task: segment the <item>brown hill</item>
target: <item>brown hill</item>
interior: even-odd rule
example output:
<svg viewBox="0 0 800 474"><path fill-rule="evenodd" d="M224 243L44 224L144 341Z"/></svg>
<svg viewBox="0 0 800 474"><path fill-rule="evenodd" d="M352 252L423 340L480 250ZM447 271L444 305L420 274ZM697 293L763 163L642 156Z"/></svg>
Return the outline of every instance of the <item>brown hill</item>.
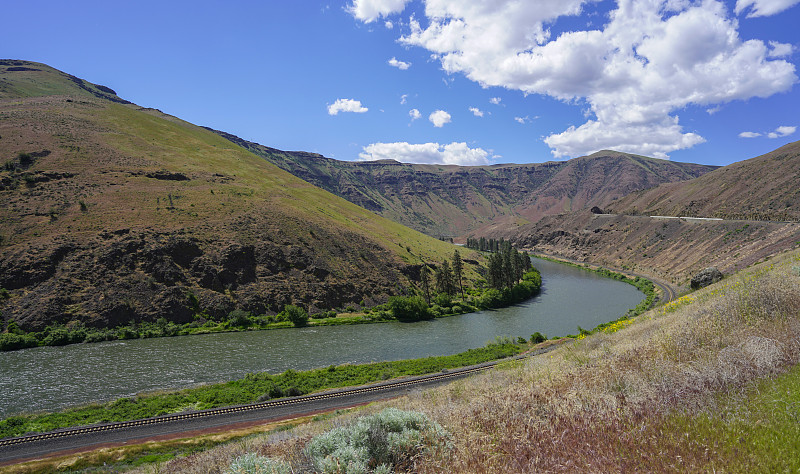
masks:
<svg viewBox="0 0 800 474"><path fill-rule="evenodd" d="M800 193L798 187L800 172L800 140L784 146L764 155L732 164L690 181L666 184L650 190L632 194L611 205L614 212L630 214L706 217L784 221L800 221Z"/></svg>
<svg viewBox="0 0 800 474"><path fill-rule="evenodd" d="M452 247L376 215L301 180L211 132L152 109L144 109L117 97L113 90L84 81L39 63L0 59L0 253L0 287L10 290L0 300L0 310L6 323L13 320L30 330L55 322L82 322L92 326L112 326L163 317L184 323L200 310L218 319L237 307L256 313L278 311L288 302L323 309L378 300L410 290L421 261L435 262L452 253Z"/></svg>
<svg viewBox="0 0 800 474"><path fill-rule="evenodd" d="M665 183L690 179L711 171L717 167L667 161L611 151L605 151L563 162L477 166L406 164L388 160L369 162L350 162L331 159L321 155L299 152L286 152L247 141L223 132L216 132L306 181L388 218L431 235L451 237L477 233L487 226L499 226L509 229L550 215L596 206L603 207L628 193Z"/></svg>
<svg viewBox="0 0 800 474"><path fill-rule="evenodd" d="M606 206L610 215L595 215L585 211L548 217L536 223L511 230L499 227L486 229L487 236L511 238L518 246L533 250L620 268L635 268L641 272L668 278L685 285L692 275L707 266L717 266L727 274L757 262L771 255L800 246L800 222L781 222L786 221L800 221L800 195L797 191L797 184L800 180L800 142L795 142L759 157L735 163L688 181L664 184L653 189L634 193Z"/></svg>

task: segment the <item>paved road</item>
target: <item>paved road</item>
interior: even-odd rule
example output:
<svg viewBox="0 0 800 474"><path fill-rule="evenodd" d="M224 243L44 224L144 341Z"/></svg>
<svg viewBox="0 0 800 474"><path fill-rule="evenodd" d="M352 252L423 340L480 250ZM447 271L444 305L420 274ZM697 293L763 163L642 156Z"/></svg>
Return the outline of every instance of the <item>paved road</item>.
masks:
<svg viewBox="0 0 800 474"><path fill-rule="evenodd" d="M219 432L225 431L225 427L250 422L267 422L302 416L318 412L357 406L374 401L402 396L413 390L435 386L494 367L500 360L423 376L415 377L303 396L246 405L163 416L133 421L64 429L42 434L0 440L0 466L71 452L88 451L107 444L133 444L155 436L174 435L217 427ZM547 352L555 348L557 344L541 349L506 360L518 359Z"/></svg>

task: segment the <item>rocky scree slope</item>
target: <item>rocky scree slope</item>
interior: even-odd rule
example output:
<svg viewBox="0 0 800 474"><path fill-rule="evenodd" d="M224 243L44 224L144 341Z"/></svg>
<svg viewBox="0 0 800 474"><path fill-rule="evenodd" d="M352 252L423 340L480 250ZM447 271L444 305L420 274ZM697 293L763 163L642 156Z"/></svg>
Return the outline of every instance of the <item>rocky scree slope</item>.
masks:
<svg viewBox="0 0 800 474"><path fill-rule="evenodd" d="M500 227L507 231L550 215L597 206L602 207L633 191L649 188L667 182L681 181L697 177L717 167L673 162L611 151L602 151L589 156L562 162L473 166L407 164L391 160L364 162L350 162L331 159L318 154L283 151L257 144L223 132L215 132L302 179L383 216L435 237L454 237L483 233L483 229Z"/></svg>
<svg viewBox="0 0 800 474"><path fill-rule="evenodd" d="M277 312L287 303L302 304L311 311L379 301L411 289L422 262L437 262L452 254L452 247L380 217L301 180L215 134L153 109L144 109L117 97L113 90L89 83L39 63L0 59L0 237L0 287L8 290L0 305L4 325L14 321L26 330L36 330L53 323L83 323L96 328L164 318L178 322L188 322L199 313L219 319L237 307L254 313Z"/></svg>

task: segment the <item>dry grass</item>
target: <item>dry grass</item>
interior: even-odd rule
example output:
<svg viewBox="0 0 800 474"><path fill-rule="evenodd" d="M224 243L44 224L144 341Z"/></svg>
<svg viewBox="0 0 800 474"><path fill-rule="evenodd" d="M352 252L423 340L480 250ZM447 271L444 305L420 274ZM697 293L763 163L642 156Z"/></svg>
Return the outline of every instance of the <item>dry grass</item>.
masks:
<svg viewBox="0 0 800 474"><path fill-rule="evenodd" d="M402 409L423 411L453 435L453 449L446 455L419 460L416 472L583 472L672 471L743 470L742 464L723 449L718 449L714 439L696 437L670 422L676 413L693 414L714 409L719 393L743 392L749 382L778 374L800 361L800 277L795 269L800 261L800 252L793 252L773 263L763 264L641 316L635 323L612 334L596 334L526 362L387 403ZM297 428L287 439L261 438L249 441L251 445L234 445L165 465L169 472L219 472L234 456L248 449L293 461L303 470L302 445L313 435L345 422L363 409L349 415ZM384 407L380 404L365 409L370 412Z"/></svg>

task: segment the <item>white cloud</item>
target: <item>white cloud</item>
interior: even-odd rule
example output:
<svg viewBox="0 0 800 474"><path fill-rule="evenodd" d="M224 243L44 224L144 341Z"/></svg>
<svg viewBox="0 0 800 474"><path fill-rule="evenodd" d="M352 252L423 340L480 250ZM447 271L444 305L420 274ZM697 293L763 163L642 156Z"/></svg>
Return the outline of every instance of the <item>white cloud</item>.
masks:
<svg viewBox="0 0 800 474"><path fill-rule="evenodd" d="M421 118L421 114L419 110L415 108L416 109L411 109L409 112L409 117L410 115L412 121L416 120L420 118Z"/></svg>
<svg viewBox="0 0 800 474"><path fill-rule="evenodd" d="M328 106L328 113L331 115L336 115L340 112L344 112L363 113L368 111L368 108L362 106L361 102L357 100L349 99L337 99L335 103Z"/></svg>
<svg viewBox="0 0 800 474"><path fill-rule="evenodd" d="M469 107L469 110L477 117L482 117L484 116L484 112L479 109L480 108L473 107Z"/></svg>
<svg viewBox="0 0 800 474"><path fill-rule="evenodd" d="M772 58L776 58L790 56L793 52L794 48L792 44L785 43L781 43L774 41L768 41L771 49L767 55Z"/></svg>
<svg viewBox="0 0 800 474"><path fill-rule="evenodd" d="M616 9L609 13L607 23L596 29L564 32L553 39L549 27L560 17L578 15L591 0L541 0L536 2L464 0L425 0L426 25L412 17L409 33L399 39L402 44L429 49L448 74L459 73L485 87L501 87L529 94L540 94L588 107L590 113L585 123L544 138L555 156L577 156L605 148L664 157L671 151L691 147L704 141L702 137L680 126L676 112L692 104L709 108L732 101L766 97L790 89L797 80L795 66L783 59L769 59L786 51L785 46L768 46L761 40L741 40L738 31L738 22L723 2L716 0L694 2L675 0L618 1ZM782 11L800 0L738 0L737 12L752 6L751 15ZM492 98L491 103L500 104L499 98Z"/></svg>
<svg viewBox="0 0 800 474"><path fill-rule="evenodd" d="M704 142L704 138L694 133L683 133L676 117L666 117L662 123L653 124L647 123L631 125L627 128L620 128L611 127L598 121L590 120L579 127L570 127L565 131L559 134L552 134L544 139L545 143L553 149L556 156L579 156L605 149L620 150L668 160L665 150L670 150L688 148Z"/></svg>
<svg viewBox="0 0 800 474"><path fill-rule="evenodd" d="M393 22L387 20L384 24L387 29L393 29L394 25Z"/></svg>
<svg viewBox="0 0 800 474"><path fill-rule="evenodd" d="M774 131L765 133L747 131L739 133L739 137L744 138L753 138L762 136L766 135L767 137L772 139L784 137L788 136L796 132L797 128L796 126L778 126Z"/></svg>
<svg viewBox="0 0 800 474"><path fill-rule="evenodd" d="M408 96L408 94L403 94L402 96L401 94L401 99L400 104L402 105L406 104Z"/></svg>
<svg viewBox="0 0 800 474"><path fill-rule="evenodd" d="M739 132L739 137L742 138L752 138L759 137L763 134L757 132L745 131L740 133Z"/></svg>
<svg viewBox="0 0 800 474"><path fill-rule="evenodd" d="M494 98L490 98L489 102L496 105L500 104L500 103L502 99L498 97L492 97Z"/></svg>
<svg viewBox="0 0 800 474"><path fill-rule="evenodd" d="M395 13L401 12L405 7L409 0L354 0L346 9L356 18L366 23L370 23L381 17L385 17Z"/></svg>
<svg viewBox="0 0 800 474"><path fill-rule="evenodd" d="M445 145L437 143L411 144L404 142L394 143L374 143L363 148L363 152L359 154L361 160L372 160L391 159L406 163L452 164L465 166L474 165L484 165L489 163L488 159L489 153L481 148L470 148L465 142L455 142Z"/></svg>
<svg viewBox="0 0 800 474"><path fill-rule="evenodd" d="M401 70L407 70L411 65L411 63L398 60L394 57L392 57L388 62L389 65L397 68Z"/></svg>
<svg viewBox="0 0 800 474"><path fill-rule="evenodd" d="M530 117L528 116L524 116L526 117L514 117L514 120L521 124L524 124L530 122Z"/></svg>
<svg viewBox="0 0 800 474"><path fill-rule="evenodd" d="M440 128L447 123L451 123L451 116L448 112L441 110L437 110L429 115L429 120L435 127Z"/></svg>
<svg viewBox="0 0 800 474"><path fill-rule="evenodd" d="M797 127L793 126L780 126L773 132L768 133L767 136L770 138L778 138L787 136L792 134L796 131Z"/></svg>
<svg viewBox="0 0 800 474"><path fill-rule="evenodd" d="M770 16L777 14L799 3L800 3L800 0L737 0L736 5L734 10L737 15L741 14L745 10L749 9L749 13L747 14L747 18Z"/></svg>

